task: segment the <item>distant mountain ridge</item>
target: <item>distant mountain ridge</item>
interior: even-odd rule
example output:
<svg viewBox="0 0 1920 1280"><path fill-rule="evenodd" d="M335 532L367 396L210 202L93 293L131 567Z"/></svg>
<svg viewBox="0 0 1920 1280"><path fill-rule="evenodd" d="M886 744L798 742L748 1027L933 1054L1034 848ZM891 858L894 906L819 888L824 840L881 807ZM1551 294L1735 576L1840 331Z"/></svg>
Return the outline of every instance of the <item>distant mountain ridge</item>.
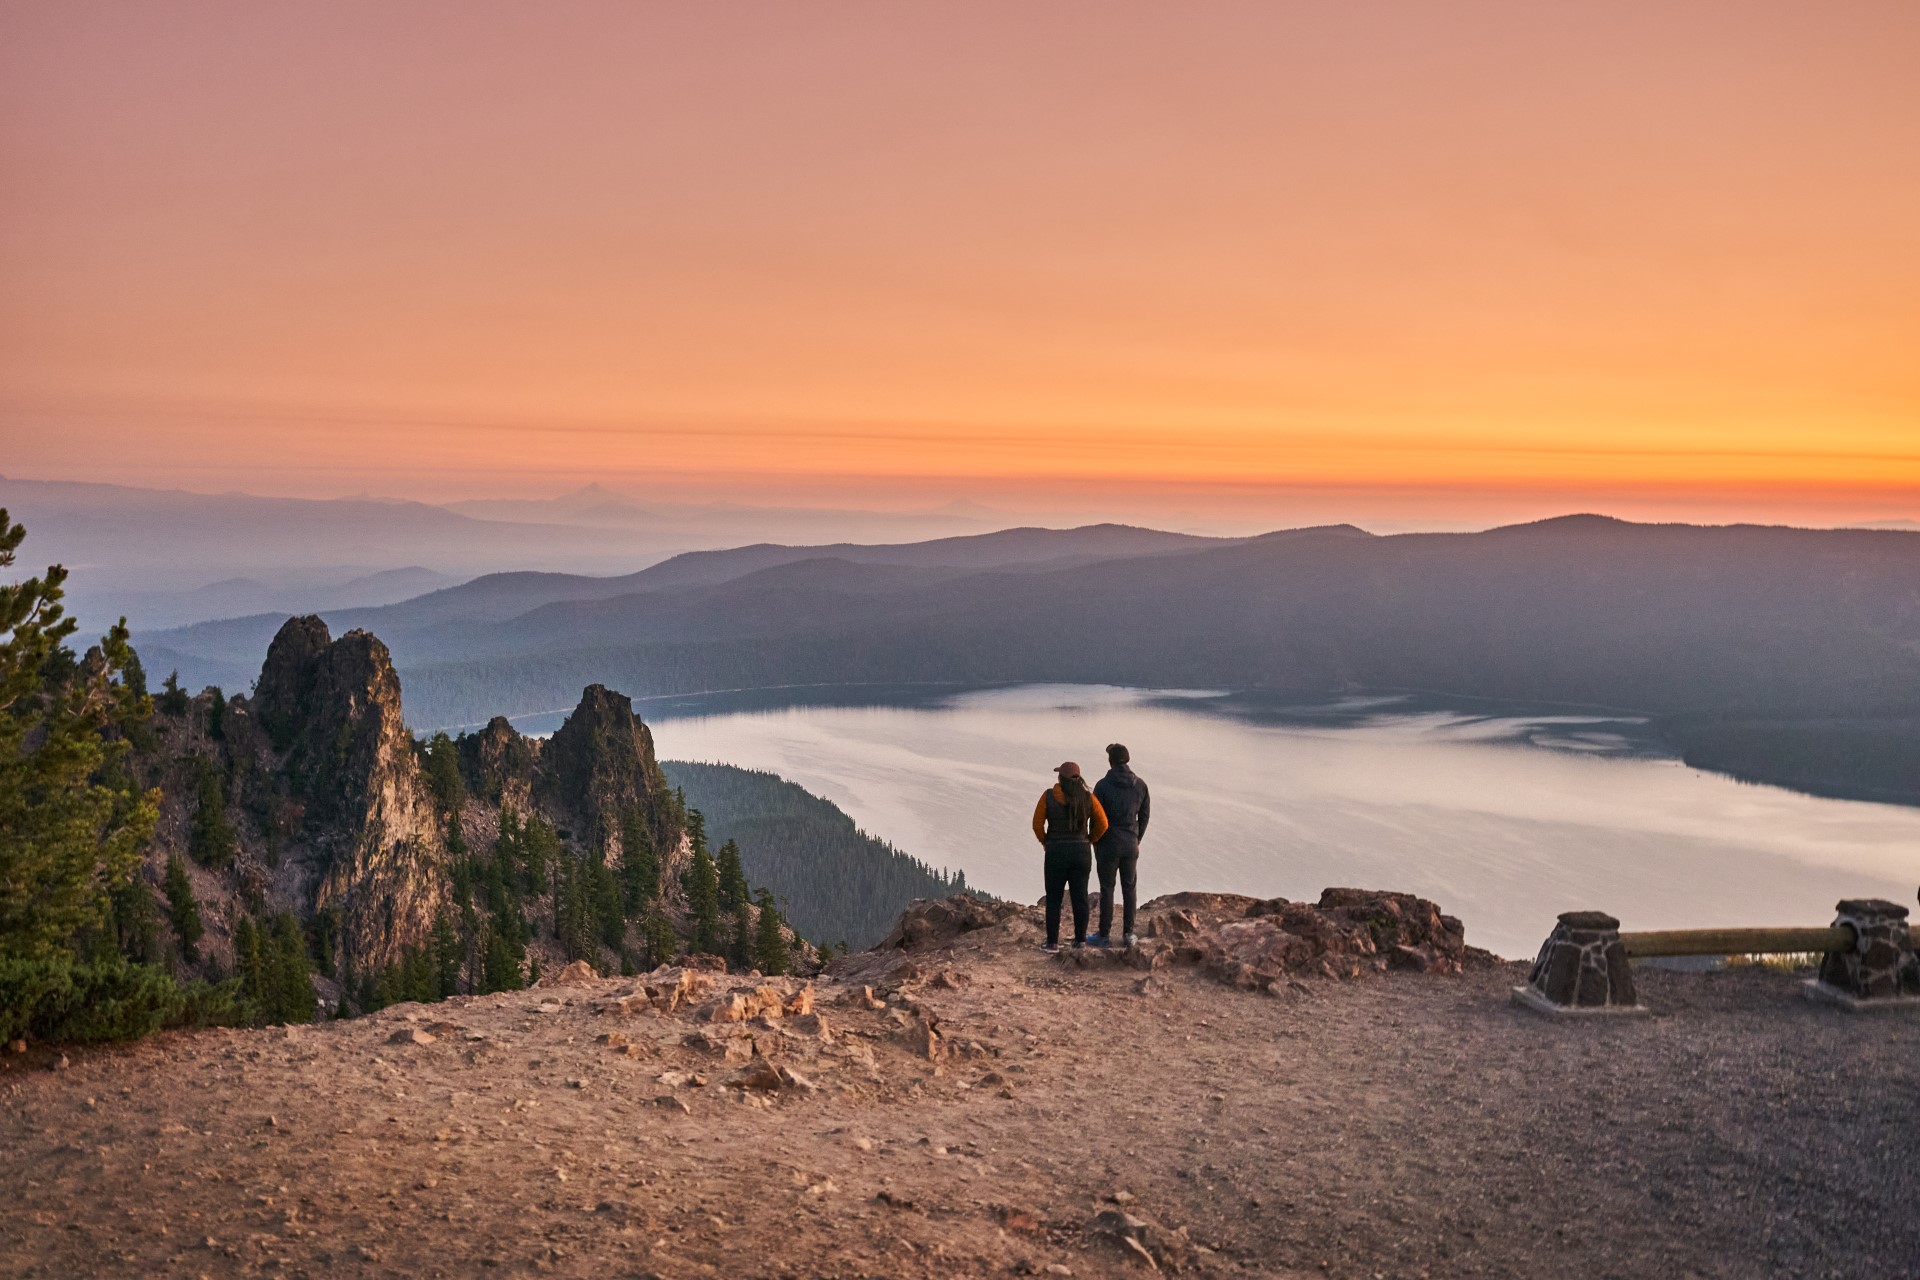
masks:
<svg viewBox="0 0 1920 1280"><path fill-rule="evenodd" d="M68 604L96 630L124 613L137 629L153 630L261 612L288 614L388 603L440 585L502 570L561 571L568 575L624 574L683 551L765 539L922 538L991 528L986 520L952 513L866 512L640 502L595 486L557 499L436 504L364 494L338 499L288 498L0 476L0 506L32 529L38 554L79 571ZM420 567L441 577L396 595L377 588L344 598L330 591L352 579Z"/></svg>
<svg viewBox="0 0 1920 1280"><path fill-rule="evenodd" d="M425 726L472 723L483 708L555 709L583 684L610 681L643 697L791 685L1064 682L1276 690L1309 694L1378 689L1635 710L1684 729L1690 760L1738 762L1737 773L1842 793L1857 774L1863 796L1907 798L1897 776L1913 728L1888 729L1889 717L1920 725L1920 532L1644 524L1581 514L1477 533L1375 536L1341 526L1214 540L1103 526L1067 531L1020 531L902 547L754 547L690 555L620 579L595 580L584 597L567 582L480 582L384 609L343 615L340 625L379 617ZM143 651L234 668L277 620L272 617L143 638ZM1785 748L1795 722L1818 720L1821 744L1846 743L1847 768L1809 771L1820 747ZM481 594L494 617L436 621L435 602ZM1884 722L1870 732L1846 727L1862 717Z"/></svg>
<svg viewBox="0 0 1920 1280"><path fill-rule="evenodd" d="M716 586L771 569L827 559L849 564L955 570L1035 566L1058 568L1128 555L1151 555L1244 542L1115 525L1095 525L1069 530L1022 528L915 543L808 547L762 544L720 550L687 552L634 573L610 577L530 572L494 573L381 608L323 611L332 626L375 630L399 652L409 649L409 638L428 628L506 623L549 605L576 605L678 588ZM285 619L280 613L261 614L142 634L142 643L168 652L221 663L252 663Z"/></svg>

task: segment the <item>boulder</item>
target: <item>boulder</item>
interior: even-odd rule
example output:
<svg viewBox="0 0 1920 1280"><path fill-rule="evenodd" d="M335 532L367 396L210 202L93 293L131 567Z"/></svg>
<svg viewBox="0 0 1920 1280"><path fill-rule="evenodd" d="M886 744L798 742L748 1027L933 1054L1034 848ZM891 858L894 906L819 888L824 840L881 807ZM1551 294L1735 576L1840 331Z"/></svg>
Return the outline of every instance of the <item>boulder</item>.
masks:
<svg viewBox="0 0 1920 1280"><path fill-rule="evenodd" d="M1144 936L1156 939L1176 939L1190 936L1200 931L1202 924L1199 916L1191 909L1175 908L1154 915L1146 921Z"/></svg>
<svg viewBox="0 0 1920 1280"><path fill-rule="evenodd" d="M733 991L722 994L698 1009L694 1015L698 1019L713 1022L739 1022L757 1019L776 1021L787 1015L790 1006L811 1012L813 998L811 984L793 993L774 983L764 983L749 991Z"/></svg>
<svg viewBox="0 0 1920 1280"><path fill-rule="evenodd" d="M766 1059L756 1058L729 1076L724 1083L730 1087L746 1090L768 1092L776 1091L786 1085L778 1069Z"/></svg>
<svg viewBox="0 0 1920 1280"><path fill-rule="evenodd" d="M909 905L890 934L873 949L877 951L902 950L911 952L930 949L944 944L963 934L1000 925L1021 916L1027 909L1016 903L987 900L967 894L958 894L944 899L918 899Z"/></svg>
<svg viewBox="0 0 1920 1280"><path fill-rule="evenodd" d="M537 985L543 988L550 987L577 986L599 981L600 975L584 960L575 960L564 967L558 972L543 978Z"/></svg>
<svg viewBox="0 0 1920 1280"><path fill-rule="evenodd" d="M1244 915L1261 901L1246 895L1191 891L1182 891L1152 899L1140 909L1145 912L1182 909L1192 911L1202 916Z"/></svg>
<svg viewBox="0 0 1920 1280"><path fill-rule="evenodd" d="M944 1059L946 1055L945 1044L933 1021L923 1016L905 1017L892 1034L892 1039L917 1057L936 1063Z"/></svg>
<svg viewBox="0 0 1920 1280"><path fill-rule="evenodd" d="M790 1025L791 1029L799 1034L816 1038L824 1045L835 1043L828 1018L822 1013L808 1013L794 1017Z"/></svg>
<svg viewBox="0 0 1920 1280"><path fill-rule="evenodd" d="M711 985L711 979L705 974L692 968L663 967L650 972L642 981L642 988L652 1006L662 1012L670 1014L704 994Z"/></svg>
<svg viewBox="0 0 1920 1280"><path fill-rule="evenodd" d="M681 1042L686 1047L720 1056L726 1062L745 1062L754 1055L754 1042L752 1037L738 1030L730 1032L715 1030L697 1030L684 1037Z"/></svg>
<svg viewBox="0 0 1920 1280"><path fill-rule="evenodd" d="M1092 1225L1094 1230L1110 1239L1124 1252L1152 1268L1177 1273L1196 1262L1195 1250L1185 1229L1170 1229L1150 1218L1119 1208L1108 1208L1097 1212Z"/></svg>

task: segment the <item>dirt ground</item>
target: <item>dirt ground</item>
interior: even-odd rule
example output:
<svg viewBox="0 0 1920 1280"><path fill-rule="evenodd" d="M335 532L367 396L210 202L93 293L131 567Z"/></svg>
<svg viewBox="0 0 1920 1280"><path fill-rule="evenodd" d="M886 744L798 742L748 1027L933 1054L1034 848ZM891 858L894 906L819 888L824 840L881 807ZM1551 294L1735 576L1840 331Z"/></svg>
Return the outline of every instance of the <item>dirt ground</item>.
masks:
<svg viewBox="0 0 1920 1280"><path fill-rule="evenodd" d="M44 1050L8 1056L0 1081L0 1273L9 1276L210 1276L951 1277L1019 1274L1399 1277L1522 1276L1896 1277L1920 1273L1920 1016L1853 1016L1799 999L1792 976L1756 970L1693 974L1642 971L1645 1020L1554 1024L1508 1005L1518 968L1487 964L1451 978L1404 973L1306 982L1283 997L1234 991L1182 970L1163 975L1064 968L1020 933L991 931L920 960L923 977L874 1010L853 986L817 984L818 1016L713 1025L679 1011L609 1012L633 979L395 1008L363 1020L296 1029L175 1034L53 1066ZM774 1063L788 1068L777 1089L736 1088L734 1076ZM929 1062L919 1008L937 1020L945 1061ZM762 1060L726 1061L723 1041L745 1032Z"/></svg>

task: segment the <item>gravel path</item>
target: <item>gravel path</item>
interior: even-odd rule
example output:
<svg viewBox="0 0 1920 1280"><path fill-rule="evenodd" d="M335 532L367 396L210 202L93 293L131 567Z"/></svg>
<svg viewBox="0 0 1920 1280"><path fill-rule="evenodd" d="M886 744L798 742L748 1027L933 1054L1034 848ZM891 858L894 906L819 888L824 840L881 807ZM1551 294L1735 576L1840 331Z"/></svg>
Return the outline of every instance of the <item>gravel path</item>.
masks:
<svg viewBox="0 0 1920 1280"><path fill-rule="evenodd" d="M366 1020L300 1029L172 1035L50 1069L41 1052L8 1059L0 1076L0 1273L9 1276L463 1276L485 1274L693 1277L1146 1275L1152 1266L1110 1226L1189 1275L1884 1277L1920 1275L1920 1016L1854 1017L1800 1000L1792 977L1755 969L1702 975L1641 971L1653 1018L1601 1024L1545 1022L1506 1004L1517 968L1487 964L1457 978L1396 974L1313 983L1287 999L1235 992L1178 971L1138 995L1135 973L1065 970L1015 937L969 935L906 996L935 1014L952 1056L938 1065L916 1055L892 1010L869 1009L856 988L818 987L829 1042L805 1018L757 1028L763 1050L802 1078L770 1094L725 1086L740 1064L681 1042L696 1026L684 1013L611 1018L600 1007L631 980L398 1008ZM432 1043L391 1043L393 1035L425 1029ZM595 1042L611 1030L632 1048Z"/></svg>

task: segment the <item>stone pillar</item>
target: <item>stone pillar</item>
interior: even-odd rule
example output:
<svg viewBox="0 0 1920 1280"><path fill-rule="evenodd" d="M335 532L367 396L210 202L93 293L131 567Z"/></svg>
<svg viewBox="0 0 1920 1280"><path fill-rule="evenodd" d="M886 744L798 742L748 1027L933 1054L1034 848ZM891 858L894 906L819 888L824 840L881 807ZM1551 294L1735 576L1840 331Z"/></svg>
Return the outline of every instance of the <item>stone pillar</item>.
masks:
<svg viewBox="0 0 1920 1280"><path fill-rule="evenodd" d="M1552 1016L1577 1016L1601 1014L1643 1014L1647 1010L1637 1002L1631 969L1619 932L1619 920L1602 912L1564 912L1538 955L1526 986L1514 989L1515 1003Z"/></svg>
<svg viewBox="0 0 1920 1280"><path fill-rule="evenodd" d="M1807 983L1807 994L1854 1010L1920 1006L1920 960L1917 960L1907 922L1909 909L1885 899L1843 900L1837 904L1835 925L1852 929L1855 940L1853 947L1824 954L1817 980Z"/></svg>

